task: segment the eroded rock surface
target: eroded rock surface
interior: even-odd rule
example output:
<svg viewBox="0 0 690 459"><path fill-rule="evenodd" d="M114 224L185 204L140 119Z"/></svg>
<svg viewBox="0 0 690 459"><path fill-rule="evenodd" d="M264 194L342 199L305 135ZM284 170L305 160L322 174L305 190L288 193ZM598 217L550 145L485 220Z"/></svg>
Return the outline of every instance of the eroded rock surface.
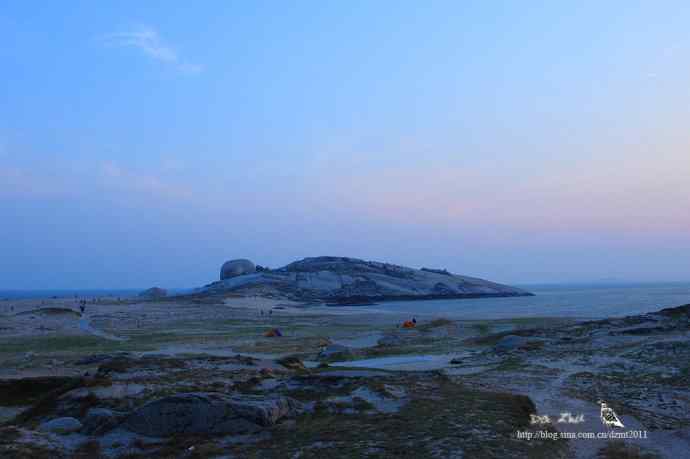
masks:
<svg viewBox="0 0 690 459"><path fill-rule="evenodd" d="M51 432L61 434L66 434L79 431L82 427L82 425L80 421L72 417L63 417L50 420L43 423L39 426L39 429L46 432Z"/></svg>
<svg viewBox="0 0 690 459"><path fill-rule="evenodd" d="M220 273L220 279L221 281L239 276L250 274L256 272L256 267L252 261L245 259L237 259L225 262L221 268Z"/></svg>
<svg viewBox="0 0 690 459"><path fill-rule="evenodd" d="M143 298L152 299L158 299L166 297L168 294L167 290L157 287L152 287L140 293L139 296Z"/></svg>
<svg viewBox="0 0 690 459"><path fill-rule="evenodd" d="M451 274L444 270L426 269L416 269L385 263L352 258L323 256L303 259L271 271L257 272L243 262L249 260L236 260L226 263L221 271L221 280L202 288L198 293L234 292L249 295L269 295L303 301L317 300L335 303L352 304L359 301L366 303L373 300L498 297L531 295L524 290L476 278Z"/></svg>
<svg viewBox="0 0 690 459"><path fill-rule="evenodd" d="M242 395L230 396L218 393L192 393L188 394L180 394L154 401L138 409L126 419L124 426L130 430L143 435L158 437L165 437L177 434L237 434L258 432L262 427L272 426L281 419L287 417L293 417L300 412L300 404L291 398L274 396L270 397Z"/></svg>

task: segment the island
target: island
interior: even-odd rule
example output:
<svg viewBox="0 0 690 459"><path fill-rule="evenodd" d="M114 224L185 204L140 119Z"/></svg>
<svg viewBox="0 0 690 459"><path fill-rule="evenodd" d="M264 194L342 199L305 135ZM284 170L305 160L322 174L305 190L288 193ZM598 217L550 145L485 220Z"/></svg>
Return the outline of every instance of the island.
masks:
<svg viewBox="0 0 690 459"><path fill-rule="evenodd" d="M235 294L243 296L260 296L306 302L324 302L330 304L368 304L379 301L437 299L459 299L472 298L530 296L534 294L522 289L478 278L454 274L444 269L422 268L418 269L387 263L346 257L321 256L305 258L277 269L270 269L257 265L246 259L230 260L222 266L219 280L196 290L194 295L212 295Z"/></svg>

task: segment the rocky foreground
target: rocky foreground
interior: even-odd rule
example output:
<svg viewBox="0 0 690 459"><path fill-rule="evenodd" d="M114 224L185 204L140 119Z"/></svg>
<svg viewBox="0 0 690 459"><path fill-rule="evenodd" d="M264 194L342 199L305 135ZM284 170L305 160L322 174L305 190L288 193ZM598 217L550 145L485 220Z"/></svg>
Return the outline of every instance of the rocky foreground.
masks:
<svg viewBox="0 0 690 459"><path fill-rule="evenodd" d="M221 280L208 285L199 290L197 294L235 293L250 296L267 296L298 301L321 301L344 304L368 303L373 301L394 300L526 296L532 294L524 290L472 277L456 275L441 269L416 269L385 263L352 258L323 256L303 259L274 270L258 269L248 260L236 260L226 263L221 270Z"/></svg>
<svg viewBox="0 0 690 459"><path fill-rule="evenodd" d="M17 377L0 381L0 410L15 410L0 429L0 458L251 458L320 457L611 458L687 457L690 447L690 309L689 305L632 317L585 322L484 322L424 321L412 330L382 326L371 344L354 346L330 339L332 321L302 329L305 318L281 317L285 337L266 338L248 334L259 322L231 325L240 328L233 345L241 354L216 355L195 351L158 354L121 350L62 357L49 365L72 370L60 376ZM605 400L618 414L627 428L647 432L648 437L612 441L595 439L524 439L524 432L606 432L599 419L599 400ZM564 425L554 421L565 411L584 422ZM531 415L552 416L554 422L542 425L531 424ZM196 309L196 316L215 308ZM116 342L110 346L128 346L130 342Z"/></svg>

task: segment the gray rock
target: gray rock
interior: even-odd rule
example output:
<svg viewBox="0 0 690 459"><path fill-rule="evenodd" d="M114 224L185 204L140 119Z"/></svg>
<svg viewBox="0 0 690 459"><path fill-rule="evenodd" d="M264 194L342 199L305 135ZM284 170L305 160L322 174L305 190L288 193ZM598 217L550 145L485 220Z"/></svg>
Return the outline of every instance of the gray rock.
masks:
<svg viewBox="0 0 690 459"><path fill-rule="evenodd" d="M71 433L79 431L82 427L82 423L78 420L72 417L63 417L50 420L43 423L39 426L39 429L46 432L65 434Z"/></svg>
<svg viewBox="0 0 690 459"><path fill-rule="evenodd" d="M394 300L448 298L462 298L524 296L532 294L520 289L476 278L452 274L446 271L415 269L386 263L341 257L316 257L307 258L267 272L256 272L254 265L248 260L235 260L227 262L221 270L220 280L199 289L199 293L235 292L240 294L270 296L301 301L321 301L331 304L365 304L380 300Z"/></svg>
<svg viewBox="0 0 690 459"><path fill-rule="evenodd" d="M353 378L351 379L368 378L384 378L393 376L392 373L380 370L369 370L365 369L361 370L338 370L334 369L334 370L323 371L315 375L314 374L315 379L331 379L333 378L342 379Z"/></svg>
<svg viewBox="0 0 690 459"><path fill-rule="evenodd" d="M152 287L140 293L139 294L140 297L153 299L158 298L162 298L167 296L167 290L157 287Z"/></svg>
<svg viewBox="0 0 690 459"><path fill-rule="evenodd" d="M352 354L351 349L346 346L338 344L332 344L327 346L319 353L318 357L321 359L325 359L337 357L341 358Z"/></svg>
<svg viewBox="0 0 690 459"><path fill-rule="evenodd" d="M145 396L146 386L141 384L121 382L115 382L108 385L92 385L88 387L79 387L64 393L58 397L55 407L55 413L61 416L82 417L83 404L92 402L96 400L100 402L105 400L107 404L114 403L119 404L126 401L130 403L137 399Z"/></svg>
<svg viewBox="0 0 690 459"><path fill-rule="evenodd" d="M527 338L515 335L507 335L502 338L498 341L494 347L495 351L500 352L506 352L521 348L527 345L529 340Z"/></svg>
<svg viewBox="0 0 690 459"><path fill-rule="evenodd" d="M276 360L276 362L286 368L294 370L304 370L306 369L303 362L298 358L294 356L287 356Z"/></svg>
<svg viewBox="0 0 690 459"><path fill-rule="evenodd" d="M74 362L75 365L92 365L101 364L111 360L115 358L122 357L127 357L131 355L129 352L116 352L109 354L95 354L85 357Z"/></svg>
<svg viewBox="0 0 690 459"><path fill-rule="evenodd" d="M282 418L296 416L301 410L301 404L295 400L287 397L273 396L228 395L217 393L190 393L171 396L148 403L135 411L125 420L124 425L129 430L146 436L163 437L179 434L233 434L252 433L273 425Z"/></svg>
<svg viewBox="0 0 690 459"><path fill-rule="evenodd" d="M125 415L121 413L117 413L109 409L101 408L93 408L88 411L86 416L83 420L83 425L82 432L89 435L99 435L111 430L117 426L124 419Z"/></svg>
<svg viewBox="0 0 690 459"><path fill-rule="evenodd" d="M244 259L237 259L235 260L231 260L224 263L221 268L220 275L220 281L227 279L239 276L256 272L256 266L250 260Z"/></svg>
<svg viewBox="0 0 690 459"><path fill-rule="evenodd" d="M402 344L404 340L400 336L396 335L385 335L376 342L380 346L395 346L400 345Z"/></svg>

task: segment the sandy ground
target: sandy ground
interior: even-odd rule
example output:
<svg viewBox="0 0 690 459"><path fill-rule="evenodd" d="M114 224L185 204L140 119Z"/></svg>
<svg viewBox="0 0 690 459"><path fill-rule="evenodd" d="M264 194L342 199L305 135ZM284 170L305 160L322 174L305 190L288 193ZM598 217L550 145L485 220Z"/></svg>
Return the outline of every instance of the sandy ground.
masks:
<svg viewBox="0 0 690 459"><path fill-rule="evenodd" d="M238 321L238 324L229 324L230 329L244 326L261 324L269 326L274 321L278 324L288 320L296 323L301 319L338 324L376 327L396 324L410 318L408 314L357 307L306 306L295 302L251 297L247 298L230 298L216 304L197 304L192 302L164 301L151 302L145 301L118 301L110 298L101 299L98 303L87 303L84 315L80 313L79 302L71 299L45 299L10 301L0 301L0 338L91 334L112 339L125 338L136 330L168 331L173 327L195 328L200 325L214 331L219 328L212 323L213 320ZM426 315L428 319L433 319L433 315Z"/></svg>
<svg viewBox="0 0 690 459"><path fill-rule="evenodd" d="M403 314L388 313L384 314L355 307L339 308L322 306L306 307L298 303L257 298L230 298L221 303L209 304L170 300L153 302L110 298L88 300L84 314L80 314L79 301L71 298L0 301L0 363L0 378L10 376L72 374L72 367L59 365L63 361L101 351L117 351L176 354L183 353L208 353L222 355L241 352L247 354L282 355L286 352L252 352L246 349L256 341L265 341L263 333L277 327L288 338L321 338L353 347L374 346L384 330L394 328L409 317Z"/></svg>

